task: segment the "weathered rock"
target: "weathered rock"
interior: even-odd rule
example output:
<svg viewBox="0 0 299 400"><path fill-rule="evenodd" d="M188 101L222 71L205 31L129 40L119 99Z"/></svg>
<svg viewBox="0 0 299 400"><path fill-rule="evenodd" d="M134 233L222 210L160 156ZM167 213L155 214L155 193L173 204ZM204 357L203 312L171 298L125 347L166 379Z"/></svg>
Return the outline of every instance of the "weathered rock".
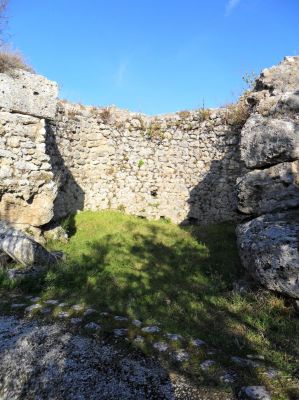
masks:
<svg viewBox="0 0 299 400"><path fill-rule="evenodd" d="M9 111L17 112L43 118L54 118L56 113L58 90L58 86L56 82L49 81L49 80L42 76L33 74L23 70L14 70L13 76L1 73L0 76L0 89L1 93L0 100L0 108Z"/></svg>
<svg viewBox="0 0 299 400"><path fill-rule="evenodd" d="M270 91L272 95L276 92L282 93L293 90L297 89L299 85L299 56L287 56L279 64L274 66L270 68L265 68L262 72L256 83L256 90L266 90Z"/></svg>
<svg viewBox="0 0 299 400"><path fill-rule="evenodd" d="M17 230L6 223L0 222L0 252L4 252L17 262L21 263L21 264L26 266L31 265L41 265L52 264L56 262L57 258L46 250L43 246L36 242L35 242L33 238L27 235L23 232Z"/></svg>
<svg viewBox="0 0 299 400"><path fill-rule="evenodd" d="M56 226L54 227L50 227L50 228L45 230L44 232L44 236L46 240L51 240L60 241L64 243L67 243L68 241L68 235L67 233L62 226Z"/></svg>
<svg viewBox="0 0 299 400"><path fill-rule="evenodd" d="M263 117L257 114L255 114L248 119L241 132L241 139L240 146L242 159L248 168L260 168L287 161L292 161L299 158L299 125L292 120L280 119L269 117Z"/></svg>
<svg viewBox="0 0 299 400"><path fill-rule="evenodd" d="M57 186L53 176L50 158L46 153L46 128L45 121L31 116L0 112L0 119L0 219L8 222L36 226L44 225L52 219L53 215L54 201L57 194Z"/></svg>
<svg viewBox="0 0 299 400"><path fill-rule="evenodd" d="M283 95L278 102L276 109L278 111L284 112L285 111L295 112L299 113L299 90L298 90L294 92L288 92ZM299 87L299 82L298 85Z"/></svg>
<svg viewBox="0 0 299 400"><path fill-rule="evenodd" d="M239 394L239 399L242 400L271 400L271 397L269 393L264 386L248 386L242 388Z"/></svg>
<svg viewBox="0 0 299 400"><path fill-rule="evenodd" d="M245 214L250 214L259 215L275 211L285 210L299 206L299 161L278 164L269 168L261 170L255 170L248 173L243 177L239 179L237 185L238 209Z"/></svg>
<svg viewBox="0 0 299 400"><path fill-rule="evenodd" d="M237 231L237 237L240 256L244 267L263 285L270 289L284 294L294 298L299 299L299 252L298 248L299 234L299 209L285 212L264 215L238 226Z"/></svg>

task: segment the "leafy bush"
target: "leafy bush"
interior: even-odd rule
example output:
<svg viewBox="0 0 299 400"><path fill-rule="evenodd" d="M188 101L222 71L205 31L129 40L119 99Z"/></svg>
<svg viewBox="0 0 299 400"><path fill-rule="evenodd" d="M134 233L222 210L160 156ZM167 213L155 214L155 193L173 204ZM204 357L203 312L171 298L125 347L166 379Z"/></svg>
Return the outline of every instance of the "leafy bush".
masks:
<svg viewBox="0 0 299 400"><path fill-rule="evenodd" d="M6 73L11 74L14 70L19 69L34 73L34 71L24 60L21 54L17 52L6 51L0 52L0 73Z"/></svg>

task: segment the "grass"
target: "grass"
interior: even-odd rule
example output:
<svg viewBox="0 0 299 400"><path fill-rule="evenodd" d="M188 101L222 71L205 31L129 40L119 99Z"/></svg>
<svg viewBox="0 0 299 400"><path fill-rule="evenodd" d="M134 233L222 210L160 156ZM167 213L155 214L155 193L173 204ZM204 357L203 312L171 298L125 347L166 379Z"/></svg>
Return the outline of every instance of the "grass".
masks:
<svg viewBox="0 0 299 400"><path fill-rule="evenodd" d="M14 74L13 73L14 69L19 69L34 73L34 70L25 62L23 57L19 52L11 51L3 51L1 52L0 53L0 73Z"/></svg>
<svg viewBox="0 0 299 400"><path fill-rule="evenodd" d="M22 294L34 293L45 299L56 298L69 303L81 303L94 308L140 320L147 324L162 324L166 332L174 332L188 338L200 338L221 351L223 362L229 364L228 360L230 356L262 355L273 366L282 372L279 380L271 382L255 371L244 371L244 382L255 384L260 383L270 386L275 399L285 399L287 388L296 385L299 371L297 359L299 346L299 325L292 308L287 306L282 298L265 291L257 290L240 295L233 290L233 283L243 277L244 273L240 265L235 242L234 226L226 223L207 227L192 226L183 228L164 221L150 221L116 212L107 211L98 213L84 212L68 219L65 224L71 236L69 244L51 243L49 247L65 251L68 262L51 269L41 280L21 283L16 289ZM14 289L14 284L3 276L0 285L3 291Z"/></svg>

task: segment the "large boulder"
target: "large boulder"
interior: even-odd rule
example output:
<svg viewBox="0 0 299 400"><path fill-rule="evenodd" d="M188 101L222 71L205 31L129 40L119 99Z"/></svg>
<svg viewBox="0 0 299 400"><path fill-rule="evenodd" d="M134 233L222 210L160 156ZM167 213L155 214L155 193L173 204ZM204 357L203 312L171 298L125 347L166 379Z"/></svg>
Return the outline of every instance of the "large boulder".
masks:
<svg viewBox="0 0 299 400"><path fill-rule="evenodd" d="M0 253L2 252L8 255L14 260L19 263L26 266L33 265L47 265L51 264L56 263L57 257L46 250L42 245L38 243L31 237L23 232L18 230L6 223L0 221Z"/></svg>
<svg viewBox="0 0 299 400"><path fill-rule="evenodd" d="M237 186L238 208L242 213L258 215L275 211L285 210L299 206L299 161L281 163L266 169L250 171L243 177L238 179Z"/></svg>
<svg viewBox="0 0 299 400"><path fill-rule="evenodd" d="M237 237L240 256L244 267L261 283L269 289L279 292L299 300L299 209L285 212L264 215L242 224L237 227Z"/></svg>
<svg viewBox="0 0 299 400"><path fill-rule="evenodd" d="M240 143L241 157L247 167L251 169L267 167L279 163L299 159L299 124L290 118L283 118L264 117L258 114L253 114L247 121L242 130Z"/></svg>
<svg viewBox="0 0 299 400"><path fill-rule="evenodd" d="M58 90L58 86L56 82L50 81L44 77L22 70L14 70L13 74L11 75L0 73L0 90L1 94L0 99L0 108L9 111L17 113L26 114L42 118L53 119L56 114Z"/></svg>

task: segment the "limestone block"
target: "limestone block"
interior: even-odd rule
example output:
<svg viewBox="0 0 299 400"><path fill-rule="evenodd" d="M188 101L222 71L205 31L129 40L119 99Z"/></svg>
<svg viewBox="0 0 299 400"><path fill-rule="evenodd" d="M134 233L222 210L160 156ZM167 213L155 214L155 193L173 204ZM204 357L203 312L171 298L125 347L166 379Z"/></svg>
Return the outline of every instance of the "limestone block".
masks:
<svg viewBox="0 0 299 400"><path fill-rule="evenodd" d="M239 252L243 265L252 275L258 281L269 289L279 292L294 298L299 299L299 250L298 246L299 228L299 209L285 212L264 215L242 224L237 227L237 237Z"/></svg>
<svg viewBox="0 0 299 400"><path fill-rule="evenodd" d="M247 121L241 132L241 141L240 146L242 159L248 168L259 168L282 162L295 160L299 158L299 126L294 121L267 117L263 117L259 115L252 115Z"/></svg>
<svg viewBox="0 0 299 400"><path fill-rule="evenodd" d="M18 197L15 193L4 193L0 202L0 218L1 220L17 224L26 224L34 226L40 226L46 224L52 219L53 215L54 201L57 195L57 185L53 182L44 185L41 192L35 194L27 201L23 198Z"/></svg>
<svg viewBox="0 0 299 400"><path fill-rule="evenodd" d="M30 115L43 118L53 119L56 113L58 90L58 86L56 82L50 81L43 76L32 74L26 71L20 70L15 70L13 76L1 73L0 76L0 89L1 93L0 100L0 107L6 110Z"/></svg>
<svg viewBox="0 0 299 400"><path fill-rule="evenodd" d="M0 224L0 253L3 252L9 256L16 261L26 266L31 265L39 265L52 264L57 261L56 257L47 251L42 245L38 243L31 237L24 233L1 221Z"/></svg>
<svg viewBox="0 0 299 400"><path fill-rule="evenodd" d="M255 170L248 173L243 177L238 179L237 187L238 205L239 210L244 213L258 215L275 211L285 210L299 206L299 161L278 164L272 167L261 170Z"/></svg>

